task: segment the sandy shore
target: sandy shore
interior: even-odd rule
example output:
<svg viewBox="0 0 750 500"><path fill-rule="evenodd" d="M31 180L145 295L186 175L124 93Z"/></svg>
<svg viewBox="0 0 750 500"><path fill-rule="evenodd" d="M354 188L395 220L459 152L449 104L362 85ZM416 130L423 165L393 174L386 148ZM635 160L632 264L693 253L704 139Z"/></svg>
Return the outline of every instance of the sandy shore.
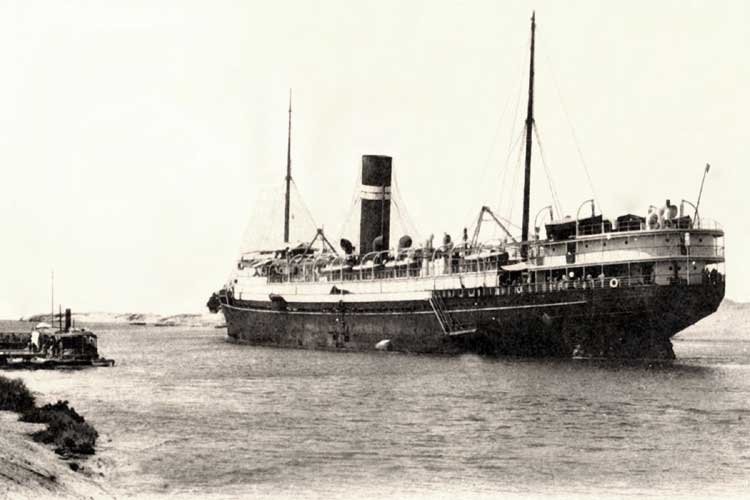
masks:
<svg viewBox="0 0 750 500"><path fill-rule="evenodd" d="M25 499L58 498L70 499L115 498L103 488L96 476L89 468L94 457L81 462L82 471L76 472L71 469L68 461L63 460L50 449L33 441L27 434L43 427L43 424L31 424L18 421L18 414L10 412L0 411L0 499Z"/></svg>

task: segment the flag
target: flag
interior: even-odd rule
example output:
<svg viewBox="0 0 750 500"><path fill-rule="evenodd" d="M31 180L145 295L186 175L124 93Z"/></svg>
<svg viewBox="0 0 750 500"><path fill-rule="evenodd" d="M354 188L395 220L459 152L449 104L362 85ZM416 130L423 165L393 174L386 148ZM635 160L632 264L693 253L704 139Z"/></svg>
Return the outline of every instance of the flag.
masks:
<svg viewBox="0 0 750 500"><path fill-rule="evenodd" d="M708 173L710 169L710 164L706 163L708 164L706 164L705 173Z"/></svg>

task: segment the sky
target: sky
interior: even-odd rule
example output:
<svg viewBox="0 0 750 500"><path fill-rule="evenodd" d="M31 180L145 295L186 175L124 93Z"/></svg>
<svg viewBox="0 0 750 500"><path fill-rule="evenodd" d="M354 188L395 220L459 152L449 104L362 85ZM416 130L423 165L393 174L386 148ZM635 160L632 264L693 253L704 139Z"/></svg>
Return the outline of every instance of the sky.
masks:
<svg viewBox="0 0 750 500"><path fill-rule="evenodd" d="M391 155L403 206L421 237L448 232L456 238L485 204L520 226L522 193L518 147L525 107L530 15L536 10L537 40L535 119L541 145L534 146L531 215L552 201L551 184L564 214L574 215L582 201L594 197L605 216L644 212L667 199L696 201L705 164L711 164L699 208L704 218L719 220L726 232L727 298L750 301L750 268L741 261L750 251L745 213L748 185L750 89L750 7L743 1L600 2L596 1L227 1L7 1L0 2L0 227L3 235L0 268L0 317L11 318L50 310L50 272L55 274L55 302L80 311L198 312L227 278L250 227L284 228L278 207L285 168L289 88L293 90L292 160L295 183L316 223L334 239L347 220L362 154ZM296 213L291 237L304 240L311 236Z"/></svg>

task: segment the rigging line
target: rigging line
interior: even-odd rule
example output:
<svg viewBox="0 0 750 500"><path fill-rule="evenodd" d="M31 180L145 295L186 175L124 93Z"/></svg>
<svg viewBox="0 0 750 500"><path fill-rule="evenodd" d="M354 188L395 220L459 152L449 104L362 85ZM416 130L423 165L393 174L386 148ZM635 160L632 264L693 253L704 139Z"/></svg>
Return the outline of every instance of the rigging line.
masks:
<svg viewBox="0 0 750 500"><path fill-rule="evenodd" d="M536 123L533 123L533 129L535 134L540 155L545 172L547 178L551 196L556 208L559 214L563 214L562 213L561 205L559 201L559 197L555 188L553 180L545 158L544 152L539 132Z"/></svg>
<svg viewBox="0 0 750 500"><path fill-rule="evenodd" d="M499 136L502 123L509 109L513 93L509 93L498 119L492 139L484 163L484 169L479 179L484 180L491 164L490 160ZM516 102L514 107L513 118L510 124L511 133L509 139L509 149L512 149L513 134L512 133L517 116L523 83L525 56L518 69L519 79L518 90L516 94ZM467 213L467 215L464 219L468 217L471 213ZM506 165L507 167L507 158Z"/></svg>
<svg viewBox="0 0 750 500"><path fill-rule="evenodd" d="M344 233L349 225L354 214L357 206L359 202L359 196L355 195L337 233L336 233L339 239L344 238Z"/></svg>
<svg viewBox="0 0 750 500"><path fill-rule="evenodd" d="M525 43L527 50L522 51L524 54L519 71L518 89L516 99L516 103L514 109L513 119L510 130L508 142L508 156L510 155L514 147L513 134L513 126L518 118L518 112L525 81L527 63L530 56L530 40Z"/></svg>
<svg viewBox="0 0 750 500"><path fill-rule="evenodd" d="M308 222L312 223L313 228L317 229L318 227L313 216L303 200L300 192L296 183L292 178L291 182L294 187L295 193L297 196L299 202L308 218Z"/></svg>
<svg viewBox="0 0 750 500"><path fill-rule="evenodd" d="M352 190L352 197L348 211L337 233L338 239L344 238L344 232L349 224L354 213L354 211L359 201L359 190L361 182L361 172L358 172L355 177L355 181L354 186Z"/></svg>
<svg viewBox="0 0 750 500"><path fill-rule="evenodd" d="M557 95L559 104L562 110L572 135L580 161L584 169L593 197L600 208L600 212L604 212L603 207L596 193L592 179L581 149L579 143L575 129L570 118L561 93L553 67L548 55L549 51L544 50L546 63L550 69L550 73Z"/></svg>
<svg viewBox="0 0 750 500"><path fill-rule="evenodd" d="M502 175L498 175L500 181L499 183L499 194L498 207L501 211L500 204L502 201L502 189L505 185L509 168L509 160L518 142L523 136L524 127L521 127L521 132L518 137L514 140L514 135L515 125L518 119L518 115L524 84L528 59L530 56L530 51L525 49L524 56L520 63L518 71L518 82L516 96L516 101L514 106L513 117L510 123L508 143L508 147L503 164L498 174L502 173ZM530 40L523 42L527 48L530 48ZM463 219L467 219L471 214L471 211L468 211Z"/></svg>
<svg viewBox="0 0 750 500"><path fill-rule="evenodd" d="M392 198L391 201L393 207L395 207L397 216L400 223L402 227L403 235L407 235L412 231L408 228L404 218L401 212L399 205L396 200ZM414 239L420 240L414 232ZM390 229L393 230L393 224Z"/></svg>
<svg viewBox="0 0 750 500"><path fill-rule="evenodd" d="M401 193L398 179L394 174L393 179L393 190L400 204L403 206L405 223L409 226L408 229L414 233L416 239L421 239L421 234L418 229L411 216L404 202L404 199Z"/></svg>
<svg viewBox="0 0 750 500"><path fill-rule="evenodd" d="M523 52L525 53L519 72L519 79L516 103L514 109L513 119L511 123L508 145L505 161L503 167L503 172L500 184L501 187L505 186L509 164L509 160L516 146L516 143L522 138L525 127L521 127L521 131L518 137L514 141L513 136L514 126L518 118L518 112L522 94L525 72L526 63L529 56L529 50ZM530 41L526 43L530 49Z"/></svg>
<svg viewBox="0 0 750 500"><path fill-rule="evenodd" d="M512 188L509 198L510 200L509 219L513 219L512 218L514 203L512 201L512 195L515 193L518 182L519 173L521 169L520 167L523 159L524 145L519 148L519 152L514 173Z"/></svg>
<svg viewBox="0 0 750 500"><path fill-rule="evenodd" d="M409 234L410 230L400 209L399 204L396 199L392 198L391 201L392 206L395 208L398 221L404 234ZM393 225L391 225L391 230L393 230Z"/></svg>
<svg viewBox="0 0 750 500"><path fill-rule="evenodd" d="M520 231L522 228L506 218L496 214L499 220L500 219L505 223Z"/></svg>
<svg viewBox="0 0 750 500"><path fill-rule="evenodd" d="M517 147L524 135L525 126L519 134L516 139L512 144L510 149L508 151L505 162L506 168L504 169L504 173L502 181L500 185L498 204L497 206L499 211L502 211L503 194L502 190L505 186L505 178L507 173L509 169L507 168L509 160L513 150Z"/></svg>
<svg viewBox="0 0 750 500"><path fill-rule="evenodd" d="M284 193L275 184L266 190L259 190L249 212L253 215L260 213L264 215L265 223L259 227L255 225L255 217L251 216L248 221L243 232L239 250L240 255L258 248L271 245L271 234L279 228L274 223L279 215L280 208L283 207L284 197ZM267 207L270 207L270 214L269 212ZM280 198L281 203L277 203ZM279 241L282 235L279 235Z"/></svg>

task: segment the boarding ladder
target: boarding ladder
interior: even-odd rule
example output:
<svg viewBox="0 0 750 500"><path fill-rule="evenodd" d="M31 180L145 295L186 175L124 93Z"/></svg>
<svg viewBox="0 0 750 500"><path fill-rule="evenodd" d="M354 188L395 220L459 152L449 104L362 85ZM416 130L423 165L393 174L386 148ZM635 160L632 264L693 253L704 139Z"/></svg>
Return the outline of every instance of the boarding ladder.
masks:
<svg viewBox="0 0 750 500"><path fill-rule="evenodd" d="M464 325L461 325L450 313L447 309L445 304L442 298L434 294L429 299L430 305L445 335L455 336L467 334L476 332L476 328L468 328Z"/></svg>

